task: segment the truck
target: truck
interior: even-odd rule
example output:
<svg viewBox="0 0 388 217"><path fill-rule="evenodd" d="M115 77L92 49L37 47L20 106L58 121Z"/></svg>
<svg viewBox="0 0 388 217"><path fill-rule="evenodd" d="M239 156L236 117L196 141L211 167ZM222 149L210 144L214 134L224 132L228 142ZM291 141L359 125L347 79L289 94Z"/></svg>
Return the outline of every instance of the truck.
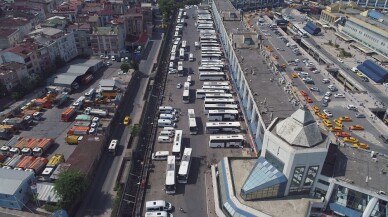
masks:
<svg viewBox="0 0 388 217"><path fill-rule="evenodd" d="M32 154L32 150L36 145L37 144L39 139L31 138L32 139L28 139L28 141L21 150L21 154L27 156L33 155Z"/></svg>
<svg viewBox="0 0 388 217"><path fill-rule="evenodd" d="M91 107L87 107L85 110L85 114L91 115L95 115L101 117L107 117L108 113L107 111L100 109L92 109Z"/></svg>
<svg viewBox="0 0 388 217"><path fill-rule="evenodd" d="M86 98L85 96L81 96L72 104L72 108L73 106L76 110L80 110L83 106L84 102Z"/></svg>
<svg viewBox="0 0 388 217"><path fill-rule="evenodd" d="M52 104L52 100L51 102L50 98L46 97L42 98L37 98L35 101L36 106L38 106L44 108L51 108ZM37 108L35 107L30 107L33 108Z"/></svg>
<svg viewBox="0 0 388 217"><path fill-rule="evenodd" d="M89 82L93 80L93 78L94 78L92 74L87 74L86 76L85 74L81 80L81 83L84 85L88 84Z"/></svg>
<svg viewBox="0 0 388 217"><path fill-rule="evenodd" d="M10 125L0 124L0 129L3 129L8 132L14 134L14 133L18 133L19 129L18 131L18 128L12 125Z"/></svg>
<svg viewBox="0 0 388 217"><path fill-rule="evenodd" d="M68 144L73 145L78 145L79 141L81 141L83 138L83 136L75 135L68 135L70 136L66 136L65 140Z"/></svg>
<svg viewBox="0 0 388 217"><path fill-rule="evenodd" d="M16 118L7 118L2 121L2 124L5 125L12 125L18 129L23 130L28 129L29 125L27 122L27 121L22 118L14 117Z"/></svg>
<svg viewBox="0 0 388 217"><path fill-rule="evenodd" d="M37 157L28 167L28 168L24 170L27 171L34 172L35 174L39 174L41 172L48 162L48 159L46 158L41 157Z"/></svg>
<svg viewBox="0 0 388 217"><path fill-rule="evenodd" d="M61 105L69 99L69 95L68 92L64 92L59 94L58 94L53 101L53 102L57 107Z"/></svg>
<svg viewBox="0 0 388 217"><path fill-rule="evenodd" d="M44 138L43 140L42 138L32 150L33 153L32 153L34 157L42 156L54 143L54 139L48 138Z"/></svg>
<svg viewBox="0 0 388 217"><path fill-rule="evenodd" d="M15 155L21 154L20 153L21 151L26 145L29 141L28 139L23 138L17 142L14 147L10 148L9 153Z"/></svg>
<svg viewBox="0 0 388 217"><path fill-rule="evenodd" d="M90 129L90 127L88 126L73 126L67 133L67 135L86 135Z"/></svg>
<svg viewBox="0 0 388 217"><path fill-rule="evenodd" d="M8 130L0 128L0 139L6 139L4 140L10 139L13 135L13 133Z"/></svg>
<svg viewBox="0 0 388 217"><path fill-rule="evenodd" d="M13 136L11 139L0 148L1 154L6 156L10 154L9 151L11 148L15 146L18 141L22 139L22 137L17 136Z"/></svg>
<svg viewBox="0 0 388 217"><path fill-rule="evenodd" d="M52 156L46 166L46 168L54 168L60 163L64 162L65 160L64 155L62 154L54 154L54 156Z"/></svg>
<svg viewBox="0 0 388 217"><path fill-rule="evenodd" d="M71 117L76 113L76 109L73 107L71 106L67 108L62 112L61 116L61 120L65 122L69 122Z"/></svg>
<svg viewBox="0 0 388 217"><path fill-rule="evenodd" d="M72 164L65 163L61 163L59 164L58 165L56 169L55 169L50 177L50 180L56 180L60 177L59 176L60 173L65 171L68 170L71 165Z"/></svg>
<svg viewBox="0 0 388 217"><path fill-rule="evenodd" d="M11 169L12 169L16 167L18 163L22 160L24 156L20 155L15 155L10 158L5 161L4 165L7 165L2 168Z"/></svg>
<svg viewBox="0 0 388 217"><path fill-rule="evenodd" d="M35 158L36 157L30 156L25 156L16 166L15 168L19 168L24 170L26 169L34 162Z"/></svg>

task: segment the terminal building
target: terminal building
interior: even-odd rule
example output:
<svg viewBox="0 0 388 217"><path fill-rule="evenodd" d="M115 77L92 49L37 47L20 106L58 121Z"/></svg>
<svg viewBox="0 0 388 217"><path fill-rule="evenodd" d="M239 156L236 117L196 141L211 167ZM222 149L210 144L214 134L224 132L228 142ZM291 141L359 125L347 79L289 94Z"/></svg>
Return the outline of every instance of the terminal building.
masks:
<svg viewBox="0 0 388 217"><path fill-rule="evenodd" d="M260 9L269 8L273 8L282 6L284 4L284 0L233 0L231 1L235 8L240 10L240 9L244 11Z"/></svg>
<svg viewBox="0 0 388 217"><path fill-rule="evenodd" d="M322 216L336 214L342 216L388 216L388 198L385 194L388 190L387 173L388 157L345 145L336 145L337 139L332 135L327 133L317 123L309 110L299 106L298 102L288 90L288 80L279 73L279 66L274 62L270 63L263 48L261 37L256 33L251 31L241 20L239 11L228 1L214 0L211 4L212 14L224 48L231 75L251 137L251 143L255 144L255 148L261 155L257 158L225 158L212 168L213 184L215 197L216 211L217 216L274 216L278 217Z"/></svg>
<svg viewBox="0 0 388 217"><path fill-rule="evenodd" d="M345 3L349 2L353 2L358 5L364 7L373 8L382 9L386 9L388 6L388 2L385 0L358 0L354 1L346 0L342 0L340 1ZM331 3L339 2L339 0L331 0Z"/></svg>

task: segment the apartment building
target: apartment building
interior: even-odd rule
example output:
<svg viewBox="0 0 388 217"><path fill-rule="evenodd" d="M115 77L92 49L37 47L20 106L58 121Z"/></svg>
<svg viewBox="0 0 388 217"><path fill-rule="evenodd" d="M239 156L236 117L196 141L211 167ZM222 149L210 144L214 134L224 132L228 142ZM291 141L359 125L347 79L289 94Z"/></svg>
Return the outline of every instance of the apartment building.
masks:
<svg viewBox="0 0 388 217"><path fill-rule="evenodd" d="M31 21L26 18L22 17L2 17L0 20L0 49L2 49L10 47L23 40L23 37L29 33L33 28L33 24Z"/></svg>
<svg viewBox="0 0 388 217"><path fill-rule="evenodd" d="M69 25L67 29L69 32L72 31L74 32L75 41L79 56L80 55L92 55L93 53L91 47L91 41L90 36L92 32L92 28L90 24L86 23L76 23L72 25Z"/></svg>
<svg viewBox="0 0 388 217"><path fill-rule="evenodd" d="M97 27L93 28L93 31L90 37L91 39L91 45L93 53L93 55L120 55L120 51L124 50L125 46L124 45L125 32L124 31L124 25L122 24L116 24L111 26L103 27Z"/></svg>
<svg viewBox="0 0 388 217"><path fill-rule="evenodd" d="M16 47L11 47L2 51L0 51L0 64L2 64L10 62L15 62L26 65L28 74L31 76L37 73L41 72L40 58L35 46L31 43L24 43L22 44L14 46Z"/></svg>
<svg viewBox="0 0 388 217"><path fill-rule="evenodd" d="M29 76L26 65L21 63L15 62L6 62L8 63L1 64L0 67L0 83L4 85L7 89L9 91L13 90L16 87L20 84L21 84L24 79L29 77Z"/></svg>

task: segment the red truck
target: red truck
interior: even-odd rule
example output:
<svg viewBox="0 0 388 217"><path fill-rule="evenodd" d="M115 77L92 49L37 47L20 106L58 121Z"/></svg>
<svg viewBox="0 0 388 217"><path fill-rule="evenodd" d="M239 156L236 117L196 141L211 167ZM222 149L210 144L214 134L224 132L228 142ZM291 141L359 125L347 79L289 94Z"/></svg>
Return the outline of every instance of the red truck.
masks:
<svg viewBox="0 0 388 217"><path fill-rule="evenodd" d="M66 108L64 112L62 112L61 116L61 120L65 122L69 122L71 117L76 113L76 111L74 107L70 107Z"/></svg>
<svg viewBox="0 0 388 217"><path fill-rule="evenodd" d="M36 157L31 156L27 156L23 158L16 166L16 168L19 168L24 170L25 169L26 169L34 162L35 158Z"/></svg>
<svg viewBox="0 0 388 217"><path fill-rule="evenodd" d="M54 143L54 140L50 138L43 138L45 139L41 139L33 149L33 155L36 156L42 156L44 152L48 150Z"/></svg>
<svg viewBox="0 0 388 217"><path fill-rule="evenodd" d="M39 174L44 168L48 162L48 159L46 158L41 157L37 157L28 167L25 171L28 171L36 173L34 174Z"/></svg>

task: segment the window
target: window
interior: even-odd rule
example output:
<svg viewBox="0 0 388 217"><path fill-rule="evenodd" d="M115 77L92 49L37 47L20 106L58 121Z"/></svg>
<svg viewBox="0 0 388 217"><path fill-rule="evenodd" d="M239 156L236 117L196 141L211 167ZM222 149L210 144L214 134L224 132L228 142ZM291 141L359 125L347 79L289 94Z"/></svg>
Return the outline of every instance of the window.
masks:
<svg viewBox="0 0 388 217"><path fill-rule="evenodd" d="M319 179L318 178L318 182L324 185L328 186L331 184L329 182Z"/></svg>
<svg viewBox="0 0 388 217"><path fill-rule="evenodd" d="M299 166L301 167L295 167L294 173L292 178L291 187L299 187L301 184L305 168L304 166Z"/></svg>
<svg viewBox="0 0 388 217"><path fill-rule="evenodd" d="M387 208L388 204L387 204L388 202L383 200L379 199L371 214L371 216L375 217L386 216L387 216L388 212L387 214L388 209Z"/></svg>
<svg viewBox="0 0 388 217"><path fill-rule="evenodd" d="M306 178L305 179L304 186L312 186L315 180L318 170L319 166L310 166L307 172Z"/></svg>
<svg viewBox="0 0 388 217"><path fill-rule="evenodd" d="M281 172L283 172L284 164L284 163L275 156L268 151L267 150L265 157L265 159Z"/></svg>

